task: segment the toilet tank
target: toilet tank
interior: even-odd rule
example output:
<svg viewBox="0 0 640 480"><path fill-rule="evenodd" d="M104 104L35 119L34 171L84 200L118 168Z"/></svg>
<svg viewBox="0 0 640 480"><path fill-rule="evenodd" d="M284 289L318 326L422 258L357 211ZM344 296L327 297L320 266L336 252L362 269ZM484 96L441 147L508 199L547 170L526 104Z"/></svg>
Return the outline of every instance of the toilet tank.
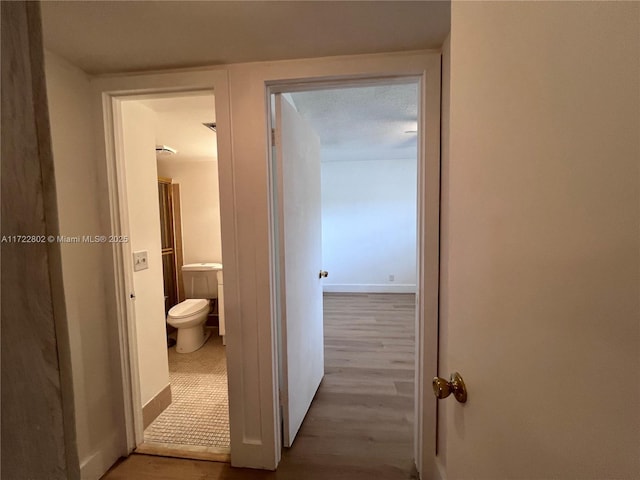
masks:
<svg viewBox="0 0 640 480"><path fill-rule="evenodd" d="M182 266L182 270L183 284L186 298L191 299L196 299L200 298L209 299L217 298L218 292L217 272L222 270L222 265L218 263L199 263L195 264L187 264Z"/></svg>

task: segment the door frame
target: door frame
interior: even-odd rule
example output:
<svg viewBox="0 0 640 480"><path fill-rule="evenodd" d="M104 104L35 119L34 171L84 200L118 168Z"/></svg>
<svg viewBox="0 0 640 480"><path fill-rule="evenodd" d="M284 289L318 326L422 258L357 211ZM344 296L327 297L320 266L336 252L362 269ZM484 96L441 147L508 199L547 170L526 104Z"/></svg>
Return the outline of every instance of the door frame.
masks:
<svg viewBox="0 0 640 480"><path fill-rule="evenodd" d="M427 60L425 67L421 72L393 71L380 74L298 78L294 81L283 79L265 82L267 136L271 140L274 126L271 99L271 94L360 86L387 85L397 83L418 82L418 91L417 240L417 279L415 335L414 454L415 465L422 478L440 478L440 473L436 465L437 405L434 397L431 393L431 379L437 375L438 347L439 295L440 183L440 101L441 89L440 60L438 56L437 61ZM282 221L278 204L276 181L282 174L276 170L277 163L274 154L275 147L269 142L267 152L269 163L269 219L271 254L272 321L277 359L277 369L274 379L275 403L280 406L279 392L283 381L281 336L282 306L285 294L279 275L280 264L284 254L280 249L279 226ZM282 428L282 408L277 408L277 428ZM278 435L278 448L282 450L282 435Z"/></svg>
<svg viewBox="0 0 640 480"><path fill-rule="evenodd" d="M227 76L224 70L219 69L199 72L148 74L98 78L94 80L93 87L97 115L98 149L104 156L104 163L108 204L110 233L115 236L129 237L128 201L126 191L125 163L122 139L122 118L121 105L123 101L193 94L208 92L214 94L217 131L219 177L230 174L231 152L229 98ZM144 435L139 371L135 309L129 297L134 290L133 277L132 252L129 242L111 244L110 269L107 273L114 281L104 283L113 301L110 313L117 326L119 343L118 347L119 365L122 381L122 395L124 434L124 455L128 455L144 441ZM228 218L224 218L221 211L223 239L223 261L226 279L234 277L225 270L233 271L236 262L234 244L234 230ZM233 201L233 190L220 185L220 203ZM233 284L227 280L228 297L233 305Z"/></svg>

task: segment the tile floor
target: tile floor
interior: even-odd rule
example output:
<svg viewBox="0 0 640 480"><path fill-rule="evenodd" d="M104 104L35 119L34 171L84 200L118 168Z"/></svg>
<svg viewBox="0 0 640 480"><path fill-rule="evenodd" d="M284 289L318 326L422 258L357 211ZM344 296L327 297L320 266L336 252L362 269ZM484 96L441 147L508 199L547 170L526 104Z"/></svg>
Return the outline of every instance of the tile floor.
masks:
<svg viewBox="0 0 640 480"><path fill-rule="evenodd" d="M169 349L169 368L172 397L172 403L144 432L145 444L154 444L176 446L193 446L229 449L228 389L225 351L221 338L214 332L202 348L189 354L180 354L175 351L175 346Z"/></svg>

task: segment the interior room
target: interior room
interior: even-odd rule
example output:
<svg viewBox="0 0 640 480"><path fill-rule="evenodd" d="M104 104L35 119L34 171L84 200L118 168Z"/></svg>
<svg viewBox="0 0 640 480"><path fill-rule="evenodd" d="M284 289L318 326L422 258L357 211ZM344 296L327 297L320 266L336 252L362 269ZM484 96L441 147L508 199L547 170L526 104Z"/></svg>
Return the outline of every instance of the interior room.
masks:
<svg viewBox="0 0 640 480"><path fill-rule="evenodd" d="M291 98L297 110L309 123L317 133L321 142L322 254L323 268L331 273L323 282L323 291L334 293L415 293L416 288L417 122L417 83L365 86L291 93Z"/></svg>
<svg viewBox="0 0 640 480"><path fill-rule="evenodd" d="M219 204L214 99L212 92L122 101L122 147L132 259L137 354L144 441L137 451L155 454L228 460L229 444L228 394L225 350L221 236Z"/></svg>

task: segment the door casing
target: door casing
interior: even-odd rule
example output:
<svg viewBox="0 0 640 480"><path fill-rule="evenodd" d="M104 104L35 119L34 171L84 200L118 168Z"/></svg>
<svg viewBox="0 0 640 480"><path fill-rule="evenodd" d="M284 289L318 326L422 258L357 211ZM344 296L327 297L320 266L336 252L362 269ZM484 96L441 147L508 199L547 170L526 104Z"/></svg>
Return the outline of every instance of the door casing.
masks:
<svg viewBox="0 0 640 480"><path fill-rule="evenodd" d="M228 89L224 72L216 71L198 75L141 75L96 79L94 85L96 104L94 108L100 113L97 127L99 134L97 138L105 140L99 147L104 155L104 162L109 211L110 234L129 237L128 199L126 194L125 167L122 138L122 115L120 106L122 101L183 95L193 93L212 92L216 97L216 114L222 120L217 132L219 157L229 158L228 105ZM113 301L110 314L116 319L119 341L119 368L122 376L123 424L124 442L122 454L127 455L143 442L144 438L139 372L134 309L129 294L134 291L133 280L132 252L128 242L111 244L111 269L107 269L114 282L105 282ZM231 255L225 255L222 260L232 268L233 261Z"/></svg>
<svg viewBox="0 0 640 480"><path fill-rule="evenodd" d="M436 449L436 439L437 405L430 391L431 378L437 375L439 271L440 159L439 145L440 119L439 102L436 111L434 100L440 98L440 71L439 67L425 70L421 75L412 75L366 76L354 78L330 79L306 78L290 83L284 80L270 82L265 85L267 134L271 140L274 127L271 95L325 89L408 83L418 83L419 90L418 137L417 244L417 262L418 266L416 308L414 455L417 470L423 478L440 478L440 471L435 463ZM278 393L282 382L286 381L282 367L281 328L281 312L286 293L279 279L279 263L283 253L280 248L279 227L282 221L277 196L277 179L281 174L276 171L275 151L271 144L268 150L269 161L271 257L273 261L271 270L273 290L272 312L278 361L276 380ZM282 409L278 407L278 427L282 429Z"/></svg>

